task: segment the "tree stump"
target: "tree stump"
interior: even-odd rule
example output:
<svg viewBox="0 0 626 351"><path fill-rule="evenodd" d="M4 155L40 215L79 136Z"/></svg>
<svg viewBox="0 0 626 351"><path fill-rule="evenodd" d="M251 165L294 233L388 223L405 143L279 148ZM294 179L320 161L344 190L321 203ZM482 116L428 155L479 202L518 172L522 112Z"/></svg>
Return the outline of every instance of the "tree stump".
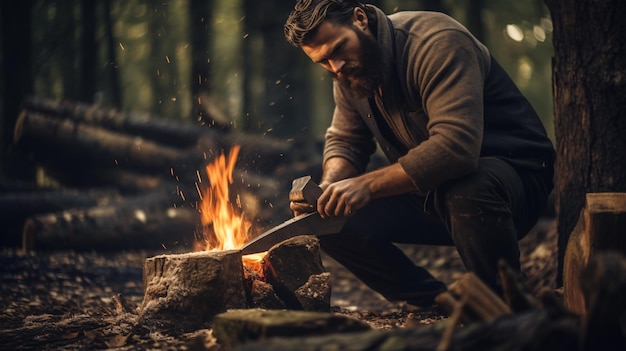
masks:
<svg viewBox="0 0 626 351"><path fill-rule="evenodd" d="M565 254L563 273L564 298L565 304L570 311L584 317L586 313L585 299L581 287L581 273L587 266L592 257L603 251L611 250L626 254L626 193L591 193L586 195L586 205L581 212L579 219L569 239Z"/></svg>
<svg viewBox="0 0 626 351"><path fill-rule="evenodd" d="M197 330L204 326L208 326L214 316L229 309L235 309L246 308L246 296L243 284L243 266L240 252L236 250L213 252L198 252L174 255L161 255L146 259L144 266L143 279L145 297L140 308L140 320L145 324L152 324L156 322L169 327L180 328L185 331Z"/></svg>

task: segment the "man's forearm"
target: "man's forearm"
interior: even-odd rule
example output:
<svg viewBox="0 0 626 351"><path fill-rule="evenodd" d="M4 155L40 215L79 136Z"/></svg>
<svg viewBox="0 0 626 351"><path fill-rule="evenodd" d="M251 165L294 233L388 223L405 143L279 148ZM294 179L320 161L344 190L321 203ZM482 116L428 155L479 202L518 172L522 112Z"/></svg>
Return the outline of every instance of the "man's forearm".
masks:
<svg viewBox="0 0 626 351"><path fill-rule="evenodd" d="M418 189L408 174L407 174L399 163L395 163L367 173L366 173L358 177L360 183L368 189L372 198L378 198L397 195L417 191Z"/></svg>
<svg viewBox="0 0 626 351"><path fill-rule="evenodd" d="M328 159L324 165L324 170L320 185L328 186L328 184L349 178L354 178L354 181L367 189L373 198L377 198L413 192L418 190L410 177L404 170L401 165L397 163L360 175L357 169L348 160L338 157Z"/></svg>
<svg viewBox="0 0 626 351"><path fill-rule="evenodd" d="M322 177L320 181L320 185L327 185L334 182L348 178L356 176L359 174L358 170L347 160L343 158L339 157L333 157L325 161L323 168L323 173Z"/></svg>

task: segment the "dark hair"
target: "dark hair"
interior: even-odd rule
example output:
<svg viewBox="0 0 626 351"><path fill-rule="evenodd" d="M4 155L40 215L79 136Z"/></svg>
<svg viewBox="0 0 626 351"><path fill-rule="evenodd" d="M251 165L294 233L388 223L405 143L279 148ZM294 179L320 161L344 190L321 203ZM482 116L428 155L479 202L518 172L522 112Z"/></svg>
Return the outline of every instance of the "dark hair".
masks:
<svg viewBox="0 0 626 351"><path fill-rule="evenodd" d="M290 14L284 26L284 34L287 41L294 46L297 47L307 43L315 34L320 24L326 20L332 21L337 24L345 24L349 22L353 14L354 8L359 7L363 9L366 13L370 22L375 23L375 14L373 9L369 8L357 0L298 0L294 8Z"/></svg>

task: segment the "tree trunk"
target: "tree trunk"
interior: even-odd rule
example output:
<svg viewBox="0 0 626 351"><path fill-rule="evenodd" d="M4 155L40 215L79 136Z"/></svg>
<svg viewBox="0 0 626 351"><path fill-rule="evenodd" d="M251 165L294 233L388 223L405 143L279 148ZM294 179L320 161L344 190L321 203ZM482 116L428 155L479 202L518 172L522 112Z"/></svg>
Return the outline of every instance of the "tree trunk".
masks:
<svg viewBox="0 0 626 351"><path fill-rule="evenodd" d="M81 26L82 30L81 37L82 40L80 50L81 54L81 65L82 73L80 79L80 88L78 93L81 101L90 102L94 101L96 90L96 83L95 81L97 57L96 24L96 2L92 0L82 0L80 5L82 12L82 22Z"/></svg>
<svg viewBox="0 0 626 351"><path fill-rule="evenodd" d="M558 218L559 247L557 285L562 285L563 263L567 242L585 202L585 194L596 192L626 192L626 163L623 158L626 151L626 119L623 115L626 108L626 80L623 75L626 70L626 22L622 20L626 15L626 3L620 0L580 1L566 1L544 0L552 15L554 31L553 85L555 134L557 150L555 189Z"/></svg>
<svg viewBox="0 0 626 351"><path fill-rule="evenodd" d="M35 178L34 168L30 162L14 152L12 145L14 126L17 120L22 100L33 92L33 80L31 76L31 20L32 0L15 0L11 1L3 0L0 4L0 23L2 27L2 77L3 81L2 114L0 121L0 177L5 177L10 179L31 180Z"/></svg>

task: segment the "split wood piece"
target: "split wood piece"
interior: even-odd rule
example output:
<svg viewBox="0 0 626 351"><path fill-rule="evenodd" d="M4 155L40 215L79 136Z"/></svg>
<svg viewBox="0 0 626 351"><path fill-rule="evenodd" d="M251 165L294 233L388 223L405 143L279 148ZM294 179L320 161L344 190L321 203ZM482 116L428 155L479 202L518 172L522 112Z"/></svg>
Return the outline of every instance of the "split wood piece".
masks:
<svg viewBox="0 0 626 351"><path fill-rule="evenodd" d="M510 307L506 305L504 301L485 284L473 273L470 272L465 274L461 279L450 286L449 291L459 300L465 301L463 305L465 309L470 310L466 314L466 319L473 319L474 315L479 317L483 321L490 322L502 316L512 314Z"/></svg>
<svg viewBox="0 0 626 351"><path fill-rule="evenodd" d="M235 250L230 251L208 252L207 251L173 255L161 255L146 259L143 272L144 298L140 308L139 316L142 324L150 325L155 324L168 328L173 328L191 331L208 327L216 315L231 309L237 309L246 308L246 299L243 282L243 268L241 254Z"/></svg>
<svg viewBox="0 0 626 351"><path fill-rule="evenodd" d="M502 284L505 300L514 313L519 313L539 308L540 306L537 300L530 295L510 266L503 260L498 261L498 268L500 280Z"/></svg>
<svg viewBox="0 0 626 351"><path fill-rule="evenodd" d="M112 300L115 308L115 312L119 315L129 313L135 313L134 309L130 306L125 298L122 294L118 293L118 294L113 295Z"/></svg>
<svg viewBox="0 0 626 351"><path fill-rule="evenodd" d="M142 195L120 204L77 209L36 216L27 219L22 232L23 246L24 250L71 250L82 251L86 250L109 251L144 249L158 249L188 250L193 246L194 234L200 217L196 210L187 208L171 208L173 194L159 191Z"/></svg>
<svg viewBox="0 0 626 351"><path fill-rule="evenodd" d="M586 205L582 210L578 221L569 238L565 253L563 271L563 283L565 298L565 305L574 313L578 314L584 319L586 312L584 297L582 292L580 275L587 265L590 259L595 255L605 250L612 250L626 254L626 236L624 228L626 228L626 193L588 193L586 197Z"/></svg>
<svg viewBox="0 0 626 351"><path fill-rule="evenodd" d="M258 279L253 279L249 286L250 296L248 306L252 308L275 309L287 309L287 307L283 301L277 296L274 290L272 285L268 283Z"/></svg>
<svg viewBox="0 0 626 351"><path fill-rule="evenodd" d="M320 274L311 275L305 284L299 287L294 293L297 300L305 311L311 311L330 312L331 282L331 275L328 271Z"/></svg>
<svg viewBox="0 0 626 351"><path fill-rule="evenodd" d="M342 333L362 331L370 329L368 325L358 320L344 316L323 312L276 310L248 309L250 310L232 310L219 314L215 318L213 326L213 333L219 344L229 348L252 341L262 340L280 336L287 337L307 336L316 335L316 336L334 333Z"/></svg>
<svg viewBox="0 0 626 351"><path fill-rule="evenodd" d="M581 350L626 350L626 335L623 329L626 316L626 257L621 253L613 251L603 251L591 256L581 275L581 289L585 297L586 317L583 321L583 337Z"/></svg>
<svg viewBox="0 0 626 351"><path fill-rule="evenodd" d="M312 236L299 236L286 240L272 247L267 253L262 262L264 275L269 283L272 284L277 294L285 303L287 307L291 309L301 310L305 308L294 292L300 288L308 282L311 276L321 274L325 272L322 262L320 246L316 237ZM310 283L309 288L315 288L316 294L326 294L327 290L324 282L314 287ZM303 300L307 294L303 294L298 297ZM328 304L323 310L330 310L330 305ZM311 303L310 306L315 306L320 307L317 303ZM331 302L329 298L323 298L323 301ZM321 297L318 296L314 298L316 300Z"/></svg>

